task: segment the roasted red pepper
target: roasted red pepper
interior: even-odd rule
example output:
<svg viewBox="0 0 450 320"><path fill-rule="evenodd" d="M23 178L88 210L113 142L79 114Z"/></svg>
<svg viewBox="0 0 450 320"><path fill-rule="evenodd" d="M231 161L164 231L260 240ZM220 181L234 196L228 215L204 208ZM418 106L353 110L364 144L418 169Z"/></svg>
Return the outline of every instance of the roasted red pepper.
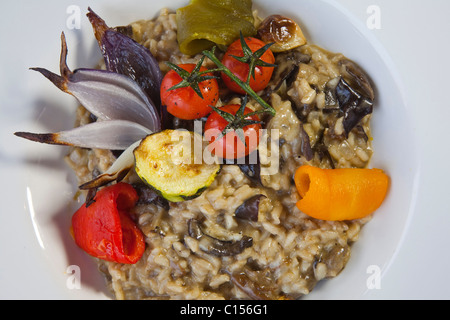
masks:
<svg viewBox="0 0 450 320"><path fill-rule="evenodd" d="M128 264L135 264L142 256L145 249L145 243L143 234L131 218L129 212L134 206L138 199L137 191L129 184L121 182L104 188L97 192L93 203L88 206L84 205L72 216L72 226L74 238L77 245L89 254L93 256L104 260Z"/></svg>

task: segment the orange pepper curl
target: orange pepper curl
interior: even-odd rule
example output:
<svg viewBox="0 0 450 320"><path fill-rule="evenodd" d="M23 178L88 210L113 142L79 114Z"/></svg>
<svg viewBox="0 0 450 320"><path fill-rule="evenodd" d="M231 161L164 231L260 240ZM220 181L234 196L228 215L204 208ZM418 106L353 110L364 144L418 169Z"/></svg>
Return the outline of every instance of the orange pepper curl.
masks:
<svg viewBox="0 0 450 320"><path fill-rule="evenodd" d="M298 191L302 199L297 202L298 209L310 216L317 219L332 221L338 221L358 219L368 216L380 207L386 196L389 184L389 177L380 169L363 169L355 168L333 169L323 169L306 165L298 168L294 176L294 180Z"/></svg>

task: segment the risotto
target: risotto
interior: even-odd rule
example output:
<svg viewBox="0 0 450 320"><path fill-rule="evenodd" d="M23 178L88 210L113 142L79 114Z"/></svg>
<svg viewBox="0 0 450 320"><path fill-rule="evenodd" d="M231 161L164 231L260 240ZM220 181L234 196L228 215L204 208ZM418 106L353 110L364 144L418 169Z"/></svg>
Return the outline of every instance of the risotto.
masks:
<svg viewBox="0 0 450 320"><path fill-rule="evenodd" d="M88 16L105 59L94 69L78 69L72 72L66 64L67 46L62 33L60 76L43 68L32 68L47 78L61 90L74 96L79 101L74 128L67 131L42 134L16 131L16 135L33 141L71 146L65 159L77 177L80 191L77 195L86 201L72 217L72 235L77 245L96 260L114 298L119 300L158 299L298 299L310 293L319 281L337 276L345 267L350 257L352 244L357 241L361 230L384 200L390 179L379 169L368 169L373 152L370 122L376 96L369 77L356 63L339 53L334 53L307 42L299 25L290 19L279 15L260 18L249 0L234 1L225 2L192 1L189 6L173 11L163 8L154 19L133 22L127 26L111 28L89 8ZM186 156L178 141L170 140L168 135L185 132L195 147ZM225 61L229 58L234 64L243 62L247 70L242 81ZM166 93L185 89L186 98L169 105ZM233 143L244 148L230 157L216 154L222 148L233 148ZM181 79L167 87L165 81L175 71ZM196 162L195 141L199 141L203 158ZM220 127L216 136L208 137L208 128ZM265 84L258 72L270 69ZM238 29L232 36L229 21ZM233 53L237 45L243 57ZM231 145L224 138L234 136ZM208 164L205 155L216 161ZM196 36L207 34L207 40Z"/></svg>
<svg viewBox="0 0 450 320"><path fill-rule="evenodd" d="M364 116L346 136L342 117L332 104L327 87L333 79L348 75L348 67L357 67L341 54L332 53L314 45L306 44L294 50L276 55L277 70L264 94L276 111L276 115L267 122L267 129L280 129L276 142L279 147L279 166L276 173L261 176L258 184L235 164L224 165L213 183L196 199L175 203L160 203L147 200L144 195L133 210L134 217L144 234L147 246L143 257L135 264L121 264L97 259L99 269L105 276L115 299L296 299L308 294L320 280L337 276L343 269L351 255L351 246L358 238L362 226L370 220L370 216L362 219L347 221L327 221L315 219L301 212L296 206L299 196L293 181L294 172L299 165L308 164L323 168L367 167L372 154L370 124L370 114ZM170 71L164 61L175 63L196 63L201 56L188 56L181 53L178 47L176 13L164 8L156 18L132 23L132 37L149 49L159 62L164 73ZM108 170L116 158L109 150L72 148L66 159L75 172L81 184ZM219 239L238 240L244 235L252 238L252 245L238 254L226 256L213 255L202 250L198 241L188 230L188 221L202 221L204 232ZM257 221L240 220L235 217L236 209L246 200L257 195L265 195L260 200ZM77 113L77 127L92 121L90 113L80 106ZM133 171L124 179L139 189L146 189ZM240 101L241 97L222 95L219 104ZM250 99L249 105L256 109L258 105ZM204 66L212 63L206 59Z"/></svg>

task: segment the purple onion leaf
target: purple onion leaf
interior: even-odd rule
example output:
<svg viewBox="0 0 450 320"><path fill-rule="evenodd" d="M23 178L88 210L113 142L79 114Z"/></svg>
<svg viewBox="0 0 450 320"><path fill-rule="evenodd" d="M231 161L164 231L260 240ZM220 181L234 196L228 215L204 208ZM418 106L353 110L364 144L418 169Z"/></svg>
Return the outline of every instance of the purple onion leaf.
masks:
<svg viewBox="0 0 450 320"><path fill-rule="evenodd" d="M104 20L103 20L89 7L87 15L94 29L95 36L98 42L103 55L107 70L128 76L140 85L154 103L158 110L160 109L160 88L163 76L158 62L148 49L128 36L112 28L108 27Z"/></svg>
<svg viewBox="0 0 450 320"><path fill-rule="evenodd" d="M106 70L88 69L77 69L72 72L67 66L66 61L67 51L67 47L63 33L61 37L62 45L60 65L61 75L55 74L43 68L30 68L39 72L49 79L51 82L61 90L72 95L90 112L100 120L125 120L137 123L147 128L153 132L160 131L161 127L159 114L154 105L140 86L134 81L127 76Z"/></svg>
<svg viewBox="0 0 450 320"><path fill-rule="evenodd" d="M136 123L124 120L111 120L109 121L99 121L91 123L65 131L61 131L56 133L44 133L16 132L15 135L32 141L49 144L73 146L84 148L91 148L111 150L125 150L133 143L144 138L144 137L152 132L148 129Z"/></svg>

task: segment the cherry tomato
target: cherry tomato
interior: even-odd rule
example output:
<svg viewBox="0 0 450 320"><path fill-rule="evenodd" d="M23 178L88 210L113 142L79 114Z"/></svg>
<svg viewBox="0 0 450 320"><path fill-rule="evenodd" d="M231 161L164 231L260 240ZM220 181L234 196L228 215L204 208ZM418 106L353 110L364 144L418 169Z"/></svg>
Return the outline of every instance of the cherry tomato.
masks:
<svg viewBox="0 0 450 320"><path fill-rule="evenodd" d="M174 70L170 70L163 78L160 91L162 104L166 106L169 113L178 118L186 120L198 119L207 115L212 111L210 105L215 106L219 96L219 87L216 79L209 79L198 83L203 99L189 86L172 90L168 90L172 87L180 83L182 80L181 76ZM194 64L180 64L179 67L189 72L192 72L196 65ZM206 67L201 67L199 72L207 71ZM205 75L213 75L209 73Z"/></svg>
<svg viewBox="0 0 450 320"><path fill-rule="evenodd" d="M240 38L231 44L228 48L222 59L222 63L235 75L244 82L246 83L249 71L249 64L237 60L232 56L243 57L244 53L242 48ZM257 92L267 87L272 75L274 68L272 67L255 66L255 79L251 75L249 86L256 92ZM252 37L248 37L244 40L253 53L254 52L266 45L263 41ZM237 84L226 75L222 73L222 78L226 86L231 90L238 93L245 94L245 91ZM274 64L275 60L273 53L269 49L259 58L266 63Z"/></svg>
<svg viewBox="0 0 450 320"><path fill-rule="evenodd" d="M261 124L251 124L243 127L243 131L245 139L245 145L236 133L235 131L231 131L218 139L217 138L229 123L229 122L216 112L214 110L209 116L205 124L205 137L209 143L208 150L213 154L220 158L227 159L237 159L245 156L256 150L259 143L260 136L262 127ZM220 108L220 110L227 112L234 116L241 106L237 104L231 104ZM256 114L245 118L247 120L251 120L260 121L259 117ZM244 110L244 116L253 111L246 107Z"/></svg>

